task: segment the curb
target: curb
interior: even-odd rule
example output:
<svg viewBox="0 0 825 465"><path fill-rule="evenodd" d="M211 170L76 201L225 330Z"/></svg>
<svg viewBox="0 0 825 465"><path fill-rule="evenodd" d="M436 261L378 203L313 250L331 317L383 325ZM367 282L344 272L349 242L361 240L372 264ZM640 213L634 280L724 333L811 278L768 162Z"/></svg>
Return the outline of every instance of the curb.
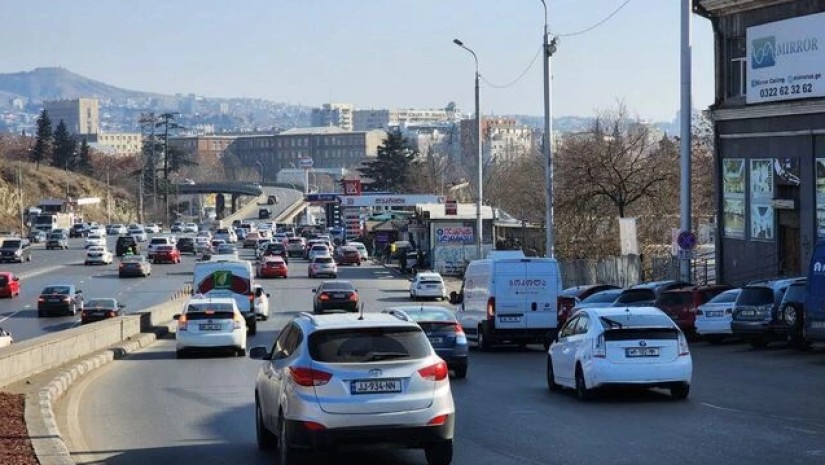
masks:
<svg viewBox="0 0 825 465"><path fill-rule="evenodd" d="M119 346L107 349L103 352L79 362L64 370L45 385L38 390L26 395L24 416L32 445L40 465L71 465L75 464L59 430L52 406L67 392L69 388L83 376L116 360L122 359L128 354L149 346L165 333L163 327L156 332L140 334L133 340Z"/></svg>

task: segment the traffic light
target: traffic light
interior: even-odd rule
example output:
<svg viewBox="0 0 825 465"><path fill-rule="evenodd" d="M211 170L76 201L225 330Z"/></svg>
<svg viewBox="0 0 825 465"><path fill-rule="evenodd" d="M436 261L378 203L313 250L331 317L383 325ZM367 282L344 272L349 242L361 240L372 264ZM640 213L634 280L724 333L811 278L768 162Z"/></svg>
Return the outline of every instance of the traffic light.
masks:
<svg viewBox="0 0 825 465"><path fill-rule="evenodd" d="M341 222L341 208L340 204L336 202L337 203L328 203L326 206L326 223L327 227L339 226Z"/></svg>

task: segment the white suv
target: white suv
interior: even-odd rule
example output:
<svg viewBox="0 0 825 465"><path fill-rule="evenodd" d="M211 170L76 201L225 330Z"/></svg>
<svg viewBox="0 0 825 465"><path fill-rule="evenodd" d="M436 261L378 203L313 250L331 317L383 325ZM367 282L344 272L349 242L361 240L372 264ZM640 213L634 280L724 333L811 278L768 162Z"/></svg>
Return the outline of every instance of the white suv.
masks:
<svg viewBox="0 0 825 465"><path fill-rule="evenodd" d="M247 329L244 317L238 309L236 302L233 298L211 298L195 295L186 303L183 314L175 315L177 322L176 345L176 353L178 358L182 358L191 351L220 350L230 351L239 356L245 356L247 344Z"/></svg>
<svg viewBox="0 0 825 465"><path fill-rule="evenodd" d="M409 448L424 448L428 465L447 465L452 461L455 412L446 363L438 357L421 328L414 322L402 320L386 313L313 315L302 313L285 326L271 348L253 347L249 357L264 360L257 377L255 391L257 441L260 449L278 447L281 465L290 465L302 459L297 455L303 452L335 450L341 447L378 447L387 445Z"/></svg>

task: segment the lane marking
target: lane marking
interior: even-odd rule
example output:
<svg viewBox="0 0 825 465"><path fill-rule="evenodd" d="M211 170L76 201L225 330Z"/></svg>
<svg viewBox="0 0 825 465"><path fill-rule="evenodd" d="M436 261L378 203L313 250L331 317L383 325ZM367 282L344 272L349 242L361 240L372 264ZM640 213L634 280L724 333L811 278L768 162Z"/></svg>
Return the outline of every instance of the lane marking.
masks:
<svg viewBox="0 0 825 465"><path fill-rule="evenodd" d="M58 265L60 266L55 266L43 268L38 270L23 274L18 275L21 280L26 280L38 276L62 269L63 268L67 267L67 265Z"/></svg>

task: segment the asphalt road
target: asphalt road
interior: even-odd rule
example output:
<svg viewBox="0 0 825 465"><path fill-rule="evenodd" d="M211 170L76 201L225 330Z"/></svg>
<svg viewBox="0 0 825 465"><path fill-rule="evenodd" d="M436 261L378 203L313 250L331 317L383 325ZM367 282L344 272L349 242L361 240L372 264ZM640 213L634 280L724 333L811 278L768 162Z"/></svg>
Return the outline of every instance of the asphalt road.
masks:
<svg viewBox="0 0 825 465"><path fill-rule="evenodd" d="M778 346L759 351L742 344L713 346L695 342L692 346L695 367L692 394L687 402L674 402L662 391L609 392L588 403L578 402L571 393L549 393L544 380L545 356L540 347L500 349L490 353L473 352L467 380L454 380L452 387L457 406L457 426L454 464L468 465L581 464L705 464L825 464L825 403L821 394L825 379L825 352L820 349L801 354ZM255 376L261 362L248 359L216 357L176 360L173 339L166 339L141 352L114 363L79 383L58 406L58 422L77 463L101 463L121 465L196 463L203 464L269 464L277 460L274 453L258 451L255 444L253 394ZM249 345L271 345L280 327L296 312L311 309L311 288L318 282L306 279L304 261L290 260L290 279L262 281L272 295L274 318L262 323ZM369 311L378 311L385 306L407 302L407 283L380 266L341 269L339 278L353 280ZM421 451L378 451L315 456L309 463L426 464Z"/></svg>
<svg viewBox="0 0 825 465"><path fill-rule="evenodd" d="M11 271L21 276L21 295L13 299L0 299L0 327L10 331L17 342L79 325L80 315L38 318L36 312L38 296L44 287L54 284L74 284L83 291L85 300L98 297L114 297L126 305L125 312L137 312L166 301L190 282L194 259L193 255L184 255L182 263L177 265L163 264L153 265L152 276L145 278L133 278L119 279L118 274L118 257L112 265L84 266L85 252L83 238L70 239L68 250L46 250L43 243L33 245L32 262L18 264L0 263L0 270ZM276 193L280 203L272 207L272 212L276 216L299 199L302 193L291 189L265 187L266 194ZM111 236L107 238L109 249L113 251L117 237ZM148 243L142 243L144 251Z"/></svg>

